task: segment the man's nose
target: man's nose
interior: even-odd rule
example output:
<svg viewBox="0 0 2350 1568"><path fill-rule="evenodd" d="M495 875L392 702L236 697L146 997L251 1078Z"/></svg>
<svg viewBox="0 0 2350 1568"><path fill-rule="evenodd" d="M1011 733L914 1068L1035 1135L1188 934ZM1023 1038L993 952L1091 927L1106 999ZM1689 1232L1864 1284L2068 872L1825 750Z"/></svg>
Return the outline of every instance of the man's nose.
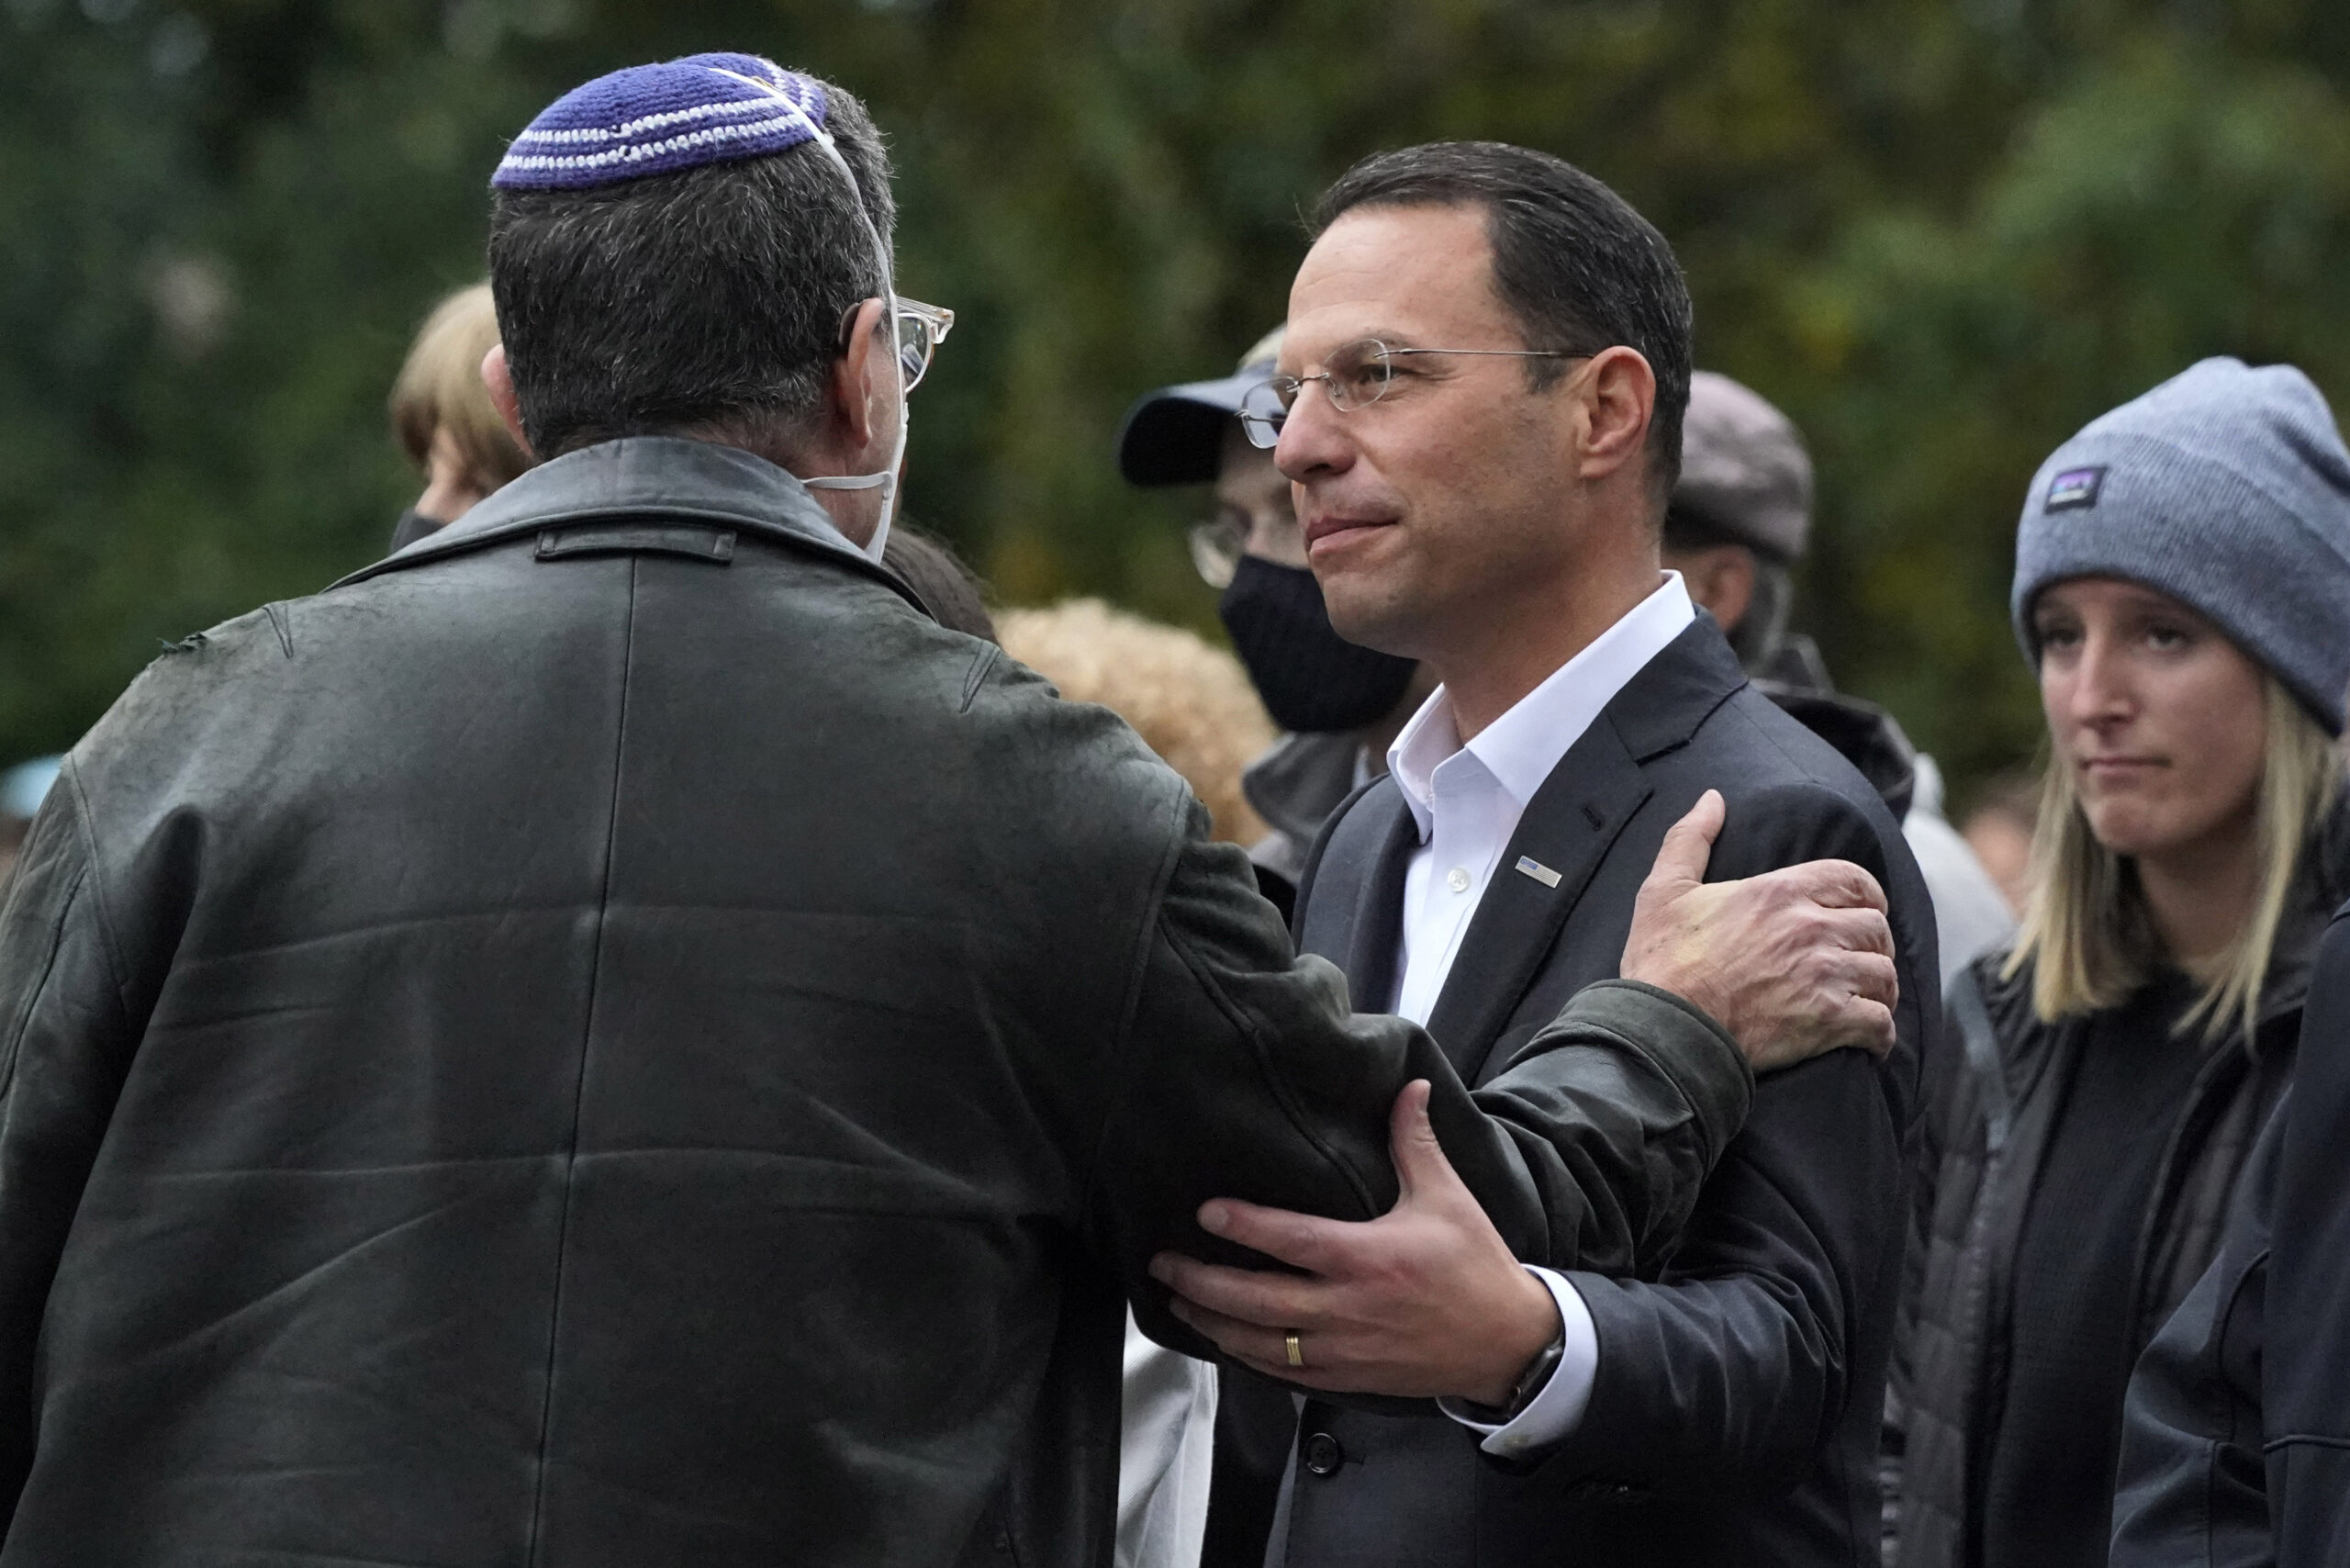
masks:
<svg viewBox="0 0 2350 1568"><path fill-rule="evenodd" d="M1351 463L1353 453L1344 418L1330 403L1321 382L1310 382L1300 389L1284 420L1274 454L1276 465L1291 481L1302 483L1315 477L1342 471Z"/></svg>

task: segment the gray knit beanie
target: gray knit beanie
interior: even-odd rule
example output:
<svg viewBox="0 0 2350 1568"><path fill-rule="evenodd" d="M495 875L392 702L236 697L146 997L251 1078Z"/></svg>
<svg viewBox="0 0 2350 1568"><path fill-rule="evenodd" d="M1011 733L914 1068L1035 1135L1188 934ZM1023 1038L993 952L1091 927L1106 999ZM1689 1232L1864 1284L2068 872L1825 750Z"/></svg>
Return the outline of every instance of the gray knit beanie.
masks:
<svg viewBox="0 0 2350 1568"><path fill-rule="evenodd" d="M2303 373L2287 364L2251 368L2234 358L2210 358L2087 425L2046 460L2032 481L2019 526L2011 608L2017 636L2036 666L2039 655L2029 616L2037 593L2053 581L2091 575L2128 578L2168 594L2209 618L2299 698L2333 734L2343 733L2350 682L2350 457L2323 397Z"/></svg>

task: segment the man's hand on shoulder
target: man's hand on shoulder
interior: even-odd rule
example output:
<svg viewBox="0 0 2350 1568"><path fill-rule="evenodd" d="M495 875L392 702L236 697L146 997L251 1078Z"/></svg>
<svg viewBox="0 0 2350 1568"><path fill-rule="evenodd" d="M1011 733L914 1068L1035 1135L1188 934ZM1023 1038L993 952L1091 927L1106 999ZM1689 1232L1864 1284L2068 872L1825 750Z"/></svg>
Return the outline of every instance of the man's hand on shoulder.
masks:
<svg viewBox="0 0 2350 1568"><path fill-rule="evenodd" d="M1620 969L1622 976L1673 992L1712 1015L1735 1037L1757 1071L1788 1066L1830 1049L1858 1046L1883 1055L1895 1041L1893 1012L1899 992L1886 896L1871 873L1848 860L1815 860L1740 880L1707 884L1703 876L1727 812L1721 794L1710 790L1666 835L1639 893Z"/></svg>
<svg viewBox="0 0 2350 1568"><path fill-rule="evenodd" d="M1281 1381L1317 1390L1507 1404L1518 1381L1561 1331L1560 1307L1546 1285L1519 1262L1444 1155L1427 1121L1426 1082L1409 1085L1394 1103L1390 1138L1401 1193L1395 1206L1374 1221L1348 1223L1222 1198L1203 1206L1199 1221L1208 1232L1261 1252L1288 1269L1255 1271L1214 1265L1171 1252L1154 1258L1150 1272L1173 1292L1172 1313L1233 1358ZM1639 894L1621 971L1625 978L1673 992L1721 1023L1758 1071L1785 1066L1840 1046L1889 1050L1897 990L1885 894L1866 869L1845 861L1817 861L1740 880L1707 885L1701 880L1727 812L1719 793L1711 791L1669 833Z"/></svg>
<svg viewBox="0 0 2350 1568"><path fill-rule="evenodd" d="M1458 1397L1490 1406L1507 1404L1516 1383L1560 1331L1560 1310L1545 1285L1520 1265L1444 1154L1427 1117L1428 1083L1416 1080L1397 1096L1391 1117L1391 1145L1401 1192L1395 1206L1375 1221L1343 1222L1226 1199L1213 1200L1199 1214L1203 1228L1304 1271L1298 1273L1214 1266L1174 1252L1158 1254L1149 1271L1174 1293L1173 1315L1236 1359L1275 1379L1309 1388L1412 1397Z"/></svg>

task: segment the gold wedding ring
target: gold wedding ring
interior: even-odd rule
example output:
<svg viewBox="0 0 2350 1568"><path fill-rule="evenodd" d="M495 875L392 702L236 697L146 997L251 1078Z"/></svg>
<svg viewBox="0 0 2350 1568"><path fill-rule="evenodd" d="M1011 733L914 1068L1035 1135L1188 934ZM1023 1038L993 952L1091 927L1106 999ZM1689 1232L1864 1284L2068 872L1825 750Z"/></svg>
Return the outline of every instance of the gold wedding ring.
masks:
<svg viewBox="0 0 2350 1568"><path fill-rule="evenodd" d="M1292 1329L1286 1334L1285 1344L1288 1365L1292 1368L1302 1369L1305 1366L1299 1332Z"/></svg>

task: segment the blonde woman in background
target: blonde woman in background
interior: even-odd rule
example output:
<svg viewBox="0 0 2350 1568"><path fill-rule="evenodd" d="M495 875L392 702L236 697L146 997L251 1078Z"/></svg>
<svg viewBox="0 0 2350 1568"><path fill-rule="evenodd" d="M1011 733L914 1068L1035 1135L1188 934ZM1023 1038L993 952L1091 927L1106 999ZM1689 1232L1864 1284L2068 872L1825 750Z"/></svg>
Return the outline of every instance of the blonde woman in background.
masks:
<svg viewBox="0 0 2350 1568"><path fill-rule="evenodd" d="M1953 1035L1931 1072L1914 1238L1888 1406L1888 1524L1899 1568L2103 1568L2130 1367L2216 1254L2221 1220L2251 1146L2290 1081L2314 940L2344 891L2338 736L2350 675L2350 460L2322 395L2299 371L2210 359L2091 424L2053 455L2032 483L2020 529L2012 612L2039 680L2050 745L2022 927L2011 951L1980 959L1953 993Z"/></svg>
<svg viewBox="0 0 2350 1568"><path fill-rule="evenodd" d="M485 282L450 294L434 308L416 338L390 395L388 410L394 433L407 457L426 478L426 488L396 526L391 547L395 553L452 521L531 466L531 458L517 445L488 397L481 374L483 360L501 340L489 286Z"/></svg>

